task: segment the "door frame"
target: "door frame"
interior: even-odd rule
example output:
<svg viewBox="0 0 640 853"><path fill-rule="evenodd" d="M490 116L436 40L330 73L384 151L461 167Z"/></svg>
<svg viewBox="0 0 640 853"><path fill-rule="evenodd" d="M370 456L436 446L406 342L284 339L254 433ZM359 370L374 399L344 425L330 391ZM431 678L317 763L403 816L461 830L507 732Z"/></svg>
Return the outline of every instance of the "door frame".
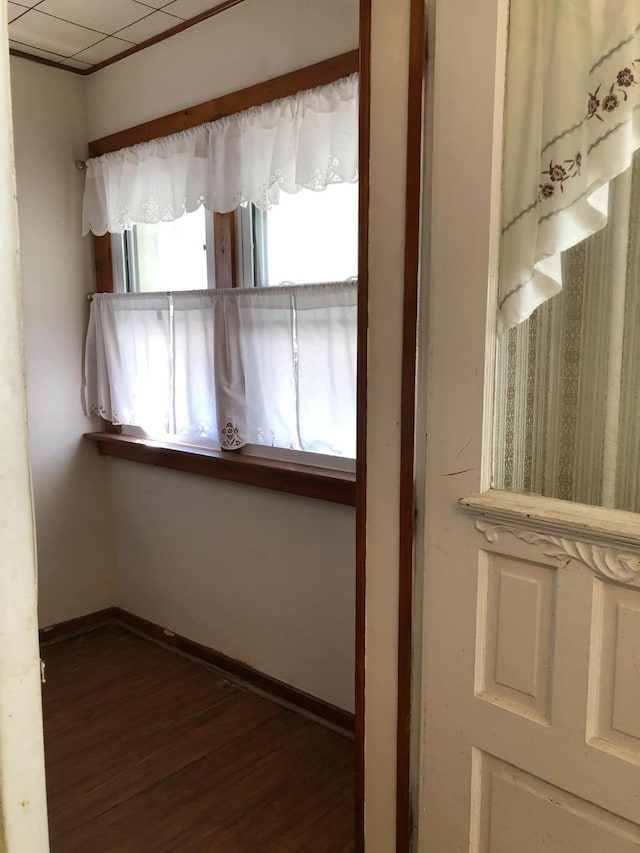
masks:
<svg viewBox="0 0 640 853"><path fill-rule="evenodd" d="M0 48L0 109L4 130L0 137L0 218L5 225L0 234L0 287L3 309L0 315L0 375L0 471L0 504L2 515L0 538L3 566L0 575L0 814L0 849L9 851L28 850L38 853L49 851L47 818L37 617L37 586L35 546L27 432L19 258L19 247L8 43L7 3L0 6L0 32L4 41Z"/></svg>
<svg viewBox="0 0 640 853"><path fill-rule="evenodd" d="M356 503L356 851L408 853L412 839L412 716L414 535L415 501L415 416L419 274L421 239L423 124L423 94L425 78L425 0L360 0L360 161L361 171L360 196L358 358L358 413ZM373 244L380 225L381 209L390 203L379 177L386 158L394 160L393 176L400 189L391 202L400 226L392 235L385 231L384 237L395 251L394 318L381 335L378 331L383 282L377 274L378 265ZM368 415L380 415L374 396L374 408L370 406L373 385L384 387L393 399L379 428ZM372 527L383 527L382 536L389 542L388 565L378 558L371 534ZM393 128L379 143L371 132L387 120ZM388 345L390 368L381 375L380 351ZM391 703L382 692L391 683L395 687ZM385 472L394 484L385 495ZM368 767L387 770L387 774L368 772ZM393 438L388 442L380 435L386 430ZM386 656L383 645L394 647Z"/></svg>
<svg viewBox="0 0 640 853"><path fill-rule="evenodd" d="M407 124L399 121L395 137L384 144L399 152L404 181L400 239L396 234L395 247L400 249L400 332L393 341L397 369L391 379L401 390L389 414L395 438L393 453L395 497L388 501L395 557L392 575L393 600L386 613L387 629L395 638L393 716L388 703L374 728L392 722L385 749L395 765L394 779L383 778L380 802L393 803L396 820L388 822L389 810L380 813L385 823L392 823L396 853L410 850L410 720L411 690L413 566L415 376L420 224L420 178L422 151L422 91L424 75L424 0L391 0L360 0L361 146L361 173L369 177L371 153L379 163L377 146L371 146L372 96L376 123L383 110L400 97ZM0 786L6 837L26 826L33 852L48 849L37 640L35 557L28 463L23 393L15 398L11 415L20 427L15 433L17 477L21 482L20 518L15 523L20 529L19 556L20 576L3 575L4 601L12 601L14 631L11 636L12 655L28 668L23 691L15 690L15 677L0 680L0 700L6 688L7 706L20 707L20 737L8 726L0 740L11 740L12 747L3 754L23 757L16 763L3 760L0 773L7 786L22 778L27 794L18 802L19 812L11 807L17 799ZM369 477L368 454L376 449L367 418L371 377L375 379L377 348L385 342L370 337L370 209L379 210L387 202L365 178L361 183L360 260L358 419L358 452L356 533L356 849L364 852L367 817L375 818L375 803L368 813L365 808L366 764L377 762L377 743L366 736L369 717L373 716L381 693L370 677L379 665L374 653L367 659L367 624L378 627L367 596L370 562L367 529L372 517L368 511L374 501L381 506L379 485ZM12 197L12 235L2 255L12 267L5 304L15 304L13 333L19 345L18 275L14 257L17 244L17 215ZM381 70L399 47L401 87L385 89L381 84ZM390 849L373 828L367 838L367 852ZM11 133L5 135L5 151L0 161L3 171L12 172ZM8 96L8 49L5 43L1 83ZM7 14L4 6L0 26L7 33ZM10 120L10 97L4 98L5 108ZM398 27L386 28L391 15ZM386 50L377 52L384 34ZM18 764L28 770L29 784ZM10 366L20 368L19 356Z"/></svg>

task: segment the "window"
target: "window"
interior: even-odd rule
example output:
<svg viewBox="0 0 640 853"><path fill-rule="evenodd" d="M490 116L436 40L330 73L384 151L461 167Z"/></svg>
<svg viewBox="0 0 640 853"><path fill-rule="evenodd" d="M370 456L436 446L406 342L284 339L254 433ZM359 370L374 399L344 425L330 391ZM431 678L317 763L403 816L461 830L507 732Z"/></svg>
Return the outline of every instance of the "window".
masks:
<svg viewBox="0 0 640 853"><path fill-rule="evenodd" d="M337 459L355 458L355 403L348 400L355 387L355 305L349 292L323 289L323 282L357 281L358 183L329 185L322 193L304 190L295 195L282 194L280 204L262 212L250 204L220 218L233 219L237 245L232 247L235 283L252 290L288 288L286 298L237 306L239 321L231 320L220 307L201 300L179 298L182 292L216 289L213 215L202 207L174 221L135 225L126 233L112 236L117 292L132 299L96 322L110 342L120 339L114 360L136 365L134 374L121 370L116 418L122 421L126 434L165 438L181 444L232 449L242 446L245 453L284 459L305 453L310 464L335 466ZM245 397L242 407L230 405L220 429L220 399L228 397L231 386L236 398ZM222 361L223 350L241 350L242 367ZM308 298L289 289L293 286L309 287ZM316 284L325 297L314 297ZM150 298L135 302L136 294Z"/></svg>
<svg viewBox="0 0 640 853"><path fill-rule="evenodd" d="M539 307L527 321L512 329L499 341L496 401L495 483L497 487L640 513L640 496L637 473L640 463L638 374L640 369L640 301L637 294L640 277L640 231L633 225L640 213L640 156L636 154L634 167L615 178L610 187L608 225L562 254L563 291Z"/></svg>
<svg viewBox="0 0 640 853"><path fill-rule="evenodd" d="M358 246L358 183L345 183L328 186L322 193L304 190L295 195L282 195L279 204L266 211L261 211L252 206L240 212L242 240L246 240L246 233L249 225L252 252L249 259L243 254L243 269L249 264L249 283L246 270L242 281L259 286L272 286L349 280L357 278Z"/></svg>
<svg viewBox="0 0 640 853"><path fill-rule="evenodd" d="M640 369L640 228L640 138L635 131L640 95L632 69L636 69L640 38L635 18L605 3L576 12L574 5L558 3L553 16L531 14L532 4L512 4L509 23L502 200L502 226L498 325L505 331L498 344L493 483L498 487L612 509L640 512L640 492L637 475L640 464L638 373ZM563 50L570 33L572 51Z"/></svg>
<svg viewBox="0 0 640 853"><path fill-rule="evenodd" d="M355 410L358 213L357 156L357 75L352 74L305 92L296 87L289 98L193 128L193 134L155 135L152 140L88 162L83 218L85 230L111 232L107 261L114 282L93 300L86 359L87 409L126 429L172 443L254 452L271 459L302 451L307 465L346 469L332 460L355 458ZM95 245L99 276L106 251ZM264 113L269 134L259 127ZM196 210L181 215L186 206Z"/></svg>
<svg viewBox="0 0 640 853"><path fill-rule="evenodd" d="M322 193L304 189L295 195L281 194L280 203L263 212L250 203L232 213L237 244L233 247L236 284L247 287L277 286L353 280L357 279L358 245L358 186L356 182L330 185ZM138 224L120 235L112 235L112 250L115 260L116 291L123 293L165 292L216 288L214 216L202 207L176 220L154 224Z"/></svg>
<svg viewBox="0 0 640 853"><path fill-rule="evenodd" d="M112 236L113 254L116 260L116 291L126 293L143 293L157 291L180 291L215 287L215 264L213 226L213 217L203 206L198 209L173 221L154 224L138 224L124 234Z"/></svg>

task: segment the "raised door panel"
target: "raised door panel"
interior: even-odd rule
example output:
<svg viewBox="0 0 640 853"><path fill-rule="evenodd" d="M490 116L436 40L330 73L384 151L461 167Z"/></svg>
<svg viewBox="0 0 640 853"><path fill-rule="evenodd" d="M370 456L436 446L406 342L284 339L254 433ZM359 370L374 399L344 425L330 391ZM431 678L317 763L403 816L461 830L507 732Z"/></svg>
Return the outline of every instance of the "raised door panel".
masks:
<svg viewBox="0 0 640 853"><path fill-rule="evenodd" d="M636 853L640 848L640 827L570 793L490 755L474 751L474 795L475 811L472 822L471 853L580 853Z"/></svg>
<svg viewBox="0 0 640 853"><path fill-rule="evenodd" d="M536 564L504 555L481 552L479 565L476 671L476 696L539 722L549 724L549 685L551 676L555 603L556 570L542 564Z"/></svg>
<svg viewBox="0 0 640 853"><path fill-rule="evenodd" d="M640 764L640 590L597 581L594 593L594 616L592 632L589 696L589 742L594 747L617 755L623 760Z"/></svg>

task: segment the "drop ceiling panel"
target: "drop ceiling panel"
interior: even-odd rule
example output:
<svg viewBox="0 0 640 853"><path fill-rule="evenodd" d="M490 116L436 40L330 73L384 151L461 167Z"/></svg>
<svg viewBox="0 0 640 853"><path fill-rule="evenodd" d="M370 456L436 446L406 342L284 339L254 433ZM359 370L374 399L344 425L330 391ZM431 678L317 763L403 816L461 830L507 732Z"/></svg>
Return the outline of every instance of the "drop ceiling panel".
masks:
<svg viewBox="0 0 640 853"><path fill-rule="evenodd" d="M136 0L136 2L151 8L156 9L160 9L164 7L169 4L173 0Z"/></svg>
<svg viewBox="0 0 640 853"><path fill-rule="evenodd" d="M65 56L69 56L88 47L103 37L101 34L69 22L42 13L36 10L31 10L8 25L10 38L39 49L51 51Z"/></svg>
<svg viewBox="0 0 640 853"><path fill-rule="evenodd" d="M107 37L89 48L76 54L73 58L94 65L101 63L131 48L133 44L118 38L112 37Z"/></svg>
<svg viewBox="0 0 640 853"><path fill-rule="evenodd" d="M76 58L62 59L60 63L64 66L73 68L81 70L85 70L91 67L90 62L82 61Z"/></svg>
<svg viewBox="0 0 640 853"><path fill-rule="evenodd" d="M93 3L86 0L43 0L37 8L38 12L45 13L107 35L127 26L142 18L151 11L132 0L109 0L109 2Z"/></svg>
<svg viewBox="0 0 640 853"><path fill-rule="evenodd" d="M61 62L66 58L61 54L44 50L27 45L15 40L9 39L9 48L24 53L28 53L33 56L55 62Z"/></svg>
<svg viewBox="0 0 640 853"><path fill-rule="evenodd" d="M216 3L211 0L174 0L164 7L164 11L182 18L187 19L194 17L208 10L217 5L220 5L220 2Z"/></svg>
<svg viewBox="0 0 640 853"><path fill-rule="evenodd" d="M18 17L28 11L28 7L11 2L8 2L8 18L9 22L13 21Z"/></svg>
<svg viewBox="0 0 640 853"><path fill-rule="evenodd" d="M148 15L132 25L121 30L117 33L118 37L122 38L137 44L142 42L176 26L182 23L182 19L166 14L162 11L157 11L152 14Z"/></svg>
<svg viewBox="0 0 640 853"><path fill-rule="evenodd" d="M9 35L12 50L60 64L70 70L88 71L95 65L115 58L150 39L154 39L179 25L220 6L224 0L109 0L11 0L8 4L9 20Z"/></svg>

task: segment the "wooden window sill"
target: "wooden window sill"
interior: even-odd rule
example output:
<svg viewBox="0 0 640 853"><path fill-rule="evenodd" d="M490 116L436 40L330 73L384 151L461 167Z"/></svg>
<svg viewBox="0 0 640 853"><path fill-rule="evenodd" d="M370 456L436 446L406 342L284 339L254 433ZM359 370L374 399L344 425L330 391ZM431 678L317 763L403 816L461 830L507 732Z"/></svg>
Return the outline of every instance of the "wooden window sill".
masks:
<svg viewBox="0 0 640 853"><path fill-rule="evenodd" d="M85 438L97 442L100 453L115 458L132 461L254 486L351 506L355 506L355 473L246 455L231 451L222 451L174 445L127 435L104 432L86 433Z"/></svg>

